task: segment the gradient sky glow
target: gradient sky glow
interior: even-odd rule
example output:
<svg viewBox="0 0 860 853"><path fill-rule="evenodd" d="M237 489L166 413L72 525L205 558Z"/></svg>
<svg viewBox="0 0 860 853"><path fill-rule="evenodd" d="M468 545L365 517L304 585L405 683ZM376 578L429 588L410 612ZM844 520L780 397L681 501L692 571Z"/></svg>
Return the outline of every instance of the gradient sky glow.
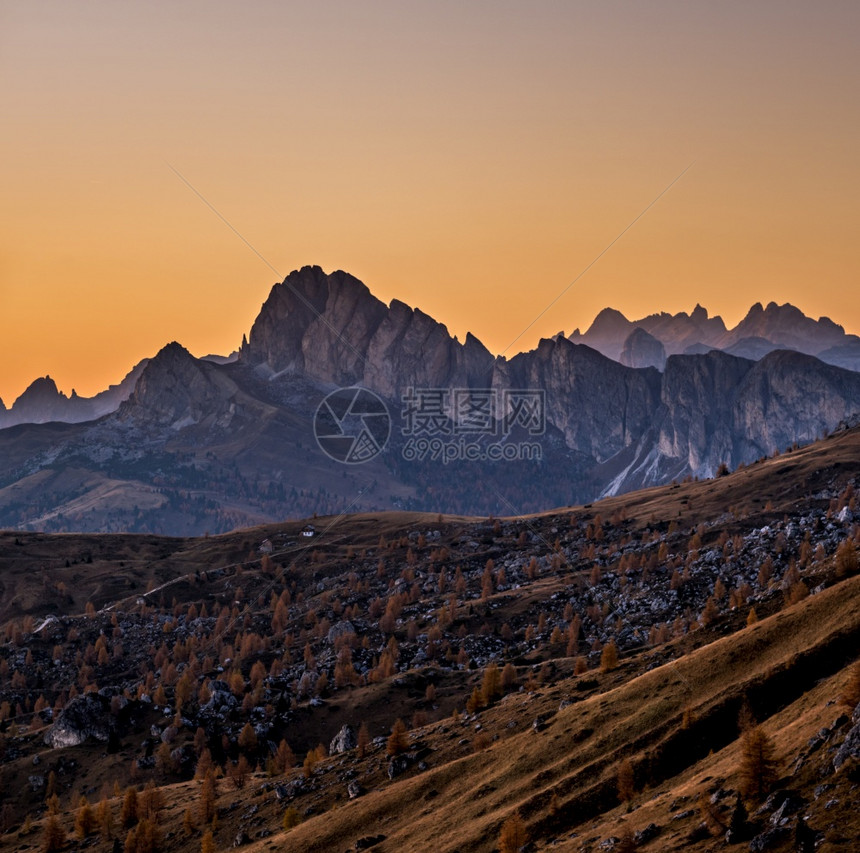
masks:
<svg viewBox="0 0 860 853"><path fill-rule="evenodd" d="M308 262L353 273L384 301L396 298L422 308L462 338L468 329L499 353L691 162L693 167L510 351L532 348L540 337L588 325L599 309L611 304L632 318L657 310L690 310L698 301L734 325L754 301L790 301L812 316L827 315L860 334L860 50L860 6L855 0L731 2L503 2L373 2L54 2L0 0L0 397L9 405L37 375L51 374L62 390L92 395L174 338L197 354L232 351L249 328L276 277L170 170L171 163L283 274Z"/></svg>

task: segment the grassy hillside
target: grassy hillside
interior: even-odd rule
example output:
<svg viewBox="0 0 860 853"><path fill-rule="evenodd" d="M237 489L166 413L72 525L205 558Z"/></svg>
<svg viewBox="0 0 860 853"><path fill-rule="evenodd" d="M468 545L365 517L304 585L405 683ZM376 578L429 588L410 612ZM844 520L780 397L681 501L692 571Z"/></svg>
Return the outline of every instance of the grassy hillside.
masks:
<svg viewBox="0 0 860 853"><path fill-rule="evenodd" d="M301 523L270 525L202 539L2 533L0 537L0 792L0 848L14 850L77 848L179 851L245 846L250 850L495 851L504 822L518 814L531 850L717 850L731 843L763 850L850 850L860 832L855 810L860 740L856 714L860 614L855 487L860 470L860 431L853 430L714 480L684 483L534 516L484 520L410 512L314 518L315 536L303 537ZM773 774L761 796L749 791L742 769L750 731L762 731L773 752ZM367 731L366 743L328 755L333 737L346 725ZM81 796L110 820L110 828L82 827ZM122 826L123 803L132 788L149 808ZM203 803L207 772L218 788L213 811ZM407 724L399 749L387 739L398 717ZM299 823L284 830L285 813Z"/></svg>

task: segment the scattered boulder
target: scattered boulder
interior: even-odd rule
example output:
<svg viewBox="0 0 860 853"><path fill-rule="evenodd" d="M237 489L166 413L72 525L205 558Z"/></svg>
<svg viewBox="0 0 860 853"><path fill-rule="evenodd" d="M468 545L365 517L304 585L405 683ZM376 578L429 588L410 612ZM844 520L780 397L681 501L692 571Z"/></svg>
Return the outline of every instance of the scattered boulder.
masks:
<svg viewBox="0 0 860 853"><path fill-rule="evenodd" d="M846 762L850 759L860 760L860 721L849 730L843 743L839 748L833 760L833 766L834 770L839 771Z"/></svg>
<svg viewBox="0 0 860 853"><path fill-rule="evenodd" d="M353 635L356 633L355 629L351 622L344 620L333 624L329 629L327 637L329 643L334 645L336 641L342 637Z"/></svg>
<svg viewBox="0 0 860 853"><path fill-rule="evenodd" d="M658 835L661 831L661 827L653 822L642 829L635 832L634 835L634 842L637 847L646 844Z"/></svg>
<svg viewBox="0 0 860 853"><path fill-rule="evenodd" d="M751 853L764 853L764 851L770 850L782 844L789 834L788 827L780 826L765 831L757 835L750 841L749 846Z"/></svg>
<svg viewBox="0 0 860 853"><path fill-rule="evenodd" d="M238 700L233 694L229 686L226 682L219 680L214 680L209 683L210 699L201 709L202 713L221 713L235 709L239 704Z"/></svg>
<svg viewBox="0 0 860 853"><path fill-rule="evenodd" d="M72 698L61 712L44 737L44 742L54 748L78 746L91 738L98 741L108 742L110 727L109 711L105 702L99 696L89 693Z"/></svg>
<svg viewBox="0 0 860 853"><path fill-rule="evenodd" d="M775 826L784 825L788 820L790 816L795 814L805 805L805 801L800 797L792 792L787 792L788 794L770 818L771 823Z"/></svg>
<svg viewBox="0 0 860 853"><path fill-rule="evenodd" d="M351 780L347 786L347 792L350 800L358 798L364 793L364 788L355 780Z"/></svg>
<svg viewBox="0 0 860 853"><path fill-rule="evenodd" d="M357 737L355 731L349 724L345 724L335 736L332 740L329 749L329 755L341 754L357 747Z"/></svg>
<svg viewBox="0 0 860 853"><path fill-rule="evenodd" d="M392 780L401 775L408 769L410 762L408 755L398 755L393 757L392 757L388 765L388 777Z"/></svg>
<svg viewBox="0 0 860 853"><path fill-rule="evenodd" d="M308 790L308 785L303 777L299 777L287 783L276 784L275 789L275 793L276 799L280 802L284 802L289 801Z"/></svg>

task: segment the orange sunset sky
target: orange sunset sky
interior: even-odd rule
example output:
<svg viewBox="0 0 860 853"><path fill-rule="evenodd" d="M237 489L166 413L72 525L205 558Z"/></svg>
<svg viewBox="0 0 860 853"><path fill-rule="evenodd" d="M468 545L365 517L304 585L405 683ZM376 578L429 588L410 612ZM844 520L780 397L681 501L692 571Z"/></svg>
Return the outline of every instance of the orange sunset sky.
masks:
<svg viewBox="0 0 860 853"><path fill-rule="evenodd" d="M427 2L53 2L0 0L0 397L9 405L36 376L50 374L64 391L89 395L120 379L133 364L175 338L197 355L235 349L277 277L179 178L170 163L283 275L307 263L348 270L385 301L397 297L432 314L462 338L468 329L499 353L692 161L688 172L509 351L532 348L540 337L586 325L608 304L634 318L655 310L688 311L699 301L733 326L754 301L790 301L812 316L827 315L860 334L860 102L860 3L822 2L611 2Z"/></svg>

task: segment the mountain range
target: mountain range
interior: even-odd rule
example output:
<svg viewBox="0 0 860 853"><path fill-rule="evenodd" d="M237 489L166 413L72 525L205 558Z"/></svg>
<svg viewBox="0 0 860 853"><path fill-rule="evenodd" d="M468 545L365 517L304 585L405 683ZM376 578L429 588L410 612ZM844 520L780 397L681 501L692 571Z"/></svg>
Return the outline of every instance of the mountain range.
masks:
<svg viewBox="0 0 860 853"><path fill-rule="evenodd" d="M511 358L495 357L470 333L462 344L439 321L395 299L387 306L350 274L305 266L274 286L235 358L195 358L176 342L136 367L122 383L91 399L60 395L51 379L38 380L0 419L0 526L63 531L133 530L190 535L308 514L396 508L512 516L689 477L707 477L819 437L860 413L860 372L825 362L840 351L849 367L860 342L828 319L812 320L791 306L755 306L733 331L698 306L690 315L654 315L632 324L617 312L603 311L584 335L557 336ZM363 465L346 465L326 454L313 436L320 404L331 391L357 385L377 394L390 415L390 436L382 452ZM435 417L424 407L424 432L414 430L416 392L423 406L444 400ZM518 419L523 393L541 408L537 420ZM465 443L485 458L463 460ZM463 420L457 416L459 400L471 407ZM498 461L487 458L491 450L510 453Z"/></svg>
<svg viewBox="0 0 860 853"><path fill-rule="evenodd" d="M571 341L593 347L609 358L634 367L654 366L663 371L668 356L675 354L697 354L716 349L756 361L774 350L791 350L815 356L826 363L856 371L860 370L860 337L846 334L843 328L825 316L815 320L806 316L794 305L771 302L765 307L756 302L737 326L729 330L720 316L710 317L707 310L698 304L690 314L683 312L672 314L664 312L631 321L615 309L607 308L600 312L585 334L575 330L570 336Z"/></svg>
<svg viewBox="0 0 860 853"><path fill-rule="evenodd" d="M59 391L54 380L49 376L36 378L14 402L9 410L0 399L0 429L22 423L37 424L55 421L69 423L78 423L95 419L114 411L129 397L149 359L144 359L132 368L121 382L89 398L79 396L73 389L70 397Z"/></svg>

